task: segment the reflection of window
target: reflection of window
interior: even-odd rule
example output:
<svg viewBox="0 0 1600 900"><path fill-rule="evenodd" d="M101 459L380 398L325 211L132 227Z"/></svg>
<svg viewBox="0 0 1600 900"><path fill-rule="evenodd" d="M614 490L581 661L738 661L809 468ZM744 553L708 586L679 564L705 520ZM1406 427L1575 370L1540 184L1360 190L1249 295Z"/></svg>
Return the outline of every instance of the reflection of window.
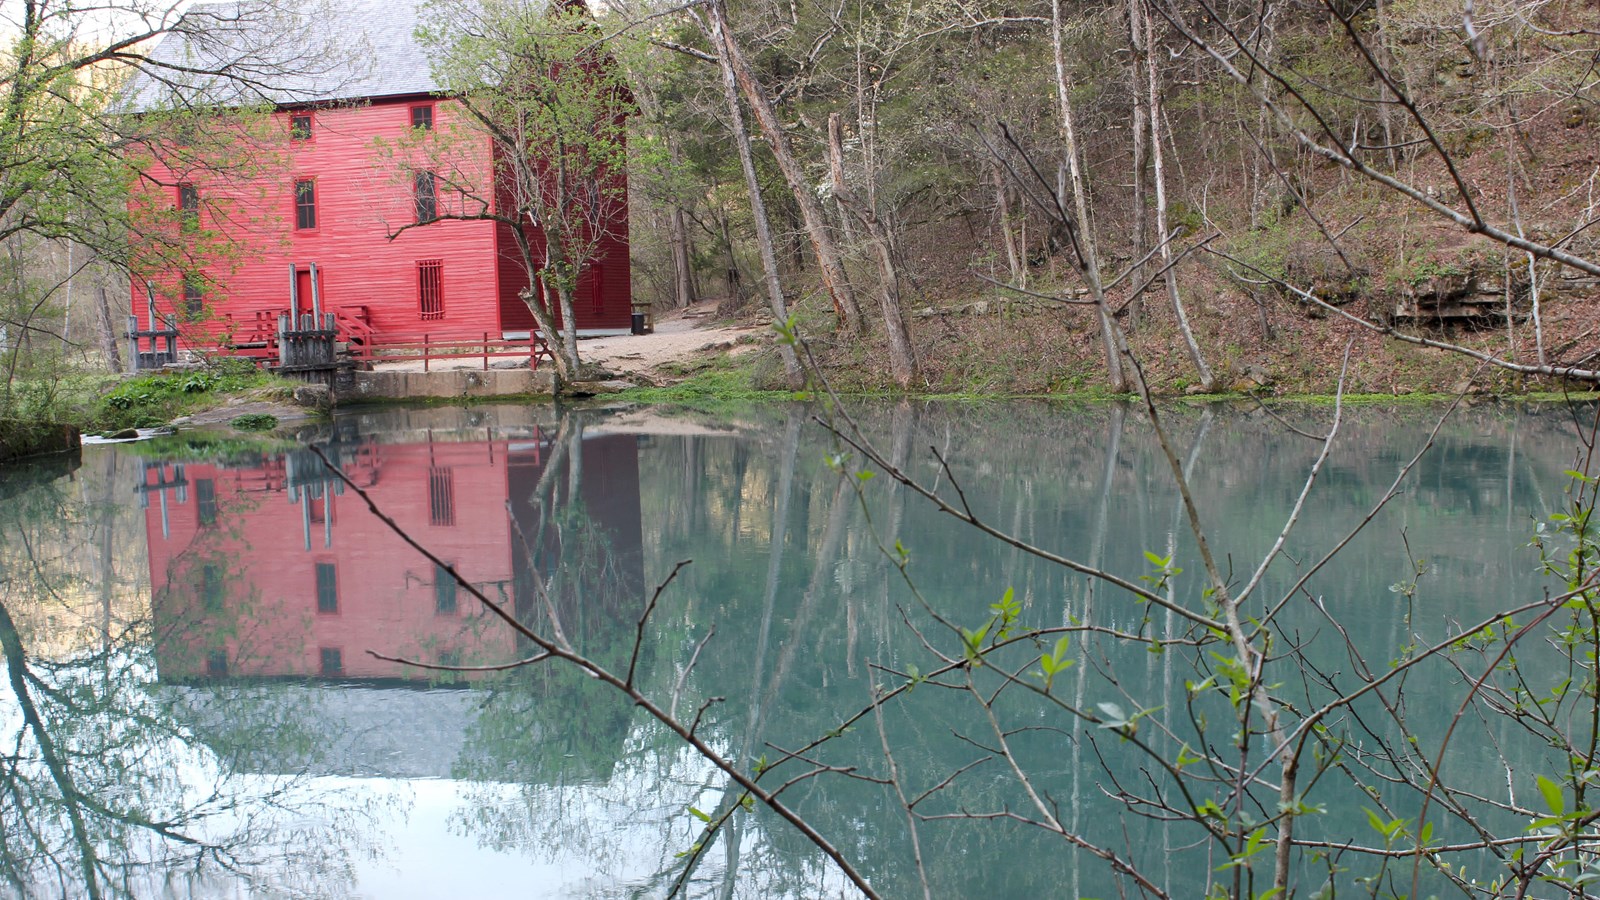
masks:
<svg viewBox="0 0 1600 900"><path fill-rule="evenodd" d="M411 120L411 127L430 131L433 127L433 105L419 105L410 108Z"/></svg>
<svg viewBox="0 0 1600 900"><path fill-rule="evenodd" d="M320 648L320 674L327 676L335 676L342 675L344 671L342 661L342 650L338 648L325 648Z"/></svg>
<svg viewBox="0 0 1600 900"><path fill-rule="evenodd" d="M437 187L437 177L432 171L418 171L413 174L413 188L415 211L415 221L420 224L431 222L438 218Z"/></svg>
<svg viewBox="0 0 1600 900"><path fill-rule="evenodd" d="M455 526L455 513L453 483L453 469L446 467L429 467L429 478L430 525L445 526Z"/></svg>
<svg viewBox="0 0 1600 900"><path fill-rule="evenodd" d="M458 582L443 565L435 564L435 577L436 613L442 615L453 615L457 612L458 590Z"/></svg>
<svg viewBox="0 0 1600 900"><path fill-rule="evenodd" d="M220 612L223 606L224 592L224 584L221 570L218 566L211 564L206 564L202 567L201 576L201 597L204 608L207 612Z"/></svg>
<svg viewBox="0 0 1600 900"><path fill-rule="evenodd" d="M308 230L317 228L317 219L315 181L311 179L300 179L295 181L294 186L296 225L297 230Z"/></svg>
<svg viewBox="0 0 1600 900"><path fill-rule="evenodd" d="M313 122L311 113L293 114L290 118L290 138L294 141L309 141L313 135Z"/></svg>
<svg viewBox="0 0 1600 900"><path fill-rule="evenodd" d="M205 671L208 676L219 677L226 676L228 672L227 656L226 651L218 650L208 653L205 665Z"/></svg>
<svg viewBox="0 0 1600 900"><path fill-rule="evenodd" d="M205 526L214 525L217 519L217 506L214 479L197 479L195 483L196 503L198 524Z"/></svg>
<svg viewBox="0 0 1600 900"><path fill-rule="evenodd" d="M324 523L326 520L326 510L327 502L326 498L309 499L308 506L308 512L309 520L314 523Z"/></svg>
<svg viewBox="0 0 1600 900"><path fill-rule="evenodd" d="M324 614L336 614L339 610L336 568L335 564L330 562L318 562L316 568L317 612Z"/></svg>
<svg viewBox="0 0 1600 900"><path fill-rule="evenodd" d="M423 260L417 262L419 317L425 320L444 318L442 291L442 260Z"/></svg>

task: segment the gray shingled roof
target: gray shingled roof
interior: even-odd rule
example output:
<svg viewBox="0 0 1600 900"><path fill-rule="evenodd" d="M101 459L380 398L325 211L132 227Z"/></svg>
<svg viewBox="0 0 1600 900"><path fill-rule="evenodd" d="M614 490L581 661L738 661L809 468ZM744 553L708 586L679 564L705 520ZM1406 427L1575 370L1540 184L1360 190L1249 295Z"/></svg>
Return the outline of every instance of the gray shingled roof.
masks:
<svg viewBox="0 0 1600 900"><path fill-rule="evenodd" d="M130 111L145 111L177 105L238 105L264 102L281 105L434 93L440 89L431 74L428 53L415 41L418 11L424 0L240 0L236 2L196 3L150 53L150 61L129 85L124 102Z"/></svg>

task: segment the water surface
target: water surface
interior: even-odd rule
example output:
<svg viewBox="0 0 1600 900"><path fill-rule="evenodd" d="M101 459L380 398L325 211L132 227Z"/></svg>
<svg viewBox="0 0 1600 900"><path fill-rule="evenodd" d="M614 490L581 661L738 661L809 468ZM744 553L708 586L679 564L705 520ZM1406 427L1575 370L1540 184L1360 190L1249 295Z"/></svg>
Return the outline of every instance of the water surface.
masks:
<svg viewBox="0 0 1600 900"><path fill-rule="evenodd" d="M887 477L861 478L861 460L796 406L725 413L489 407L344 415L278 447L198 438L86 448L80 462L5 472L0 607L7 667L0 707L0 877L17 896L550 897L851 897L839 870L792 828L764 810L731 810L727 778L604 684L552 665L496 670L537 650L371 512L368 502L505 611L619 673L634 663L640 687L748 773L828 734L882 691L960 651L960 639L938 622L976 628L1010 589L1026 626L1090 623L1141 635L1182 631L1170 616L1110 587L979 534ZM1410 642L1433 640L1542 590L1529 540L1536 523L1560 509L1588 411L1552 405L1458 409L1390 502L1279 616L1278 633L1345 678L1354 648L1380 669ZM797 781L783 796L888 896L922 896L908 816L887 779L886 746L909 797L938 788L918 805L917 845L933 897L1115 896L1122 888L1103 863L1005 814L1034 817L1026 791L996 755L991 722L969 697L925 683L806 756L830 769ZM1155 577L1151 554L1182 570L1161 587L1197 609L1204 581L1167 462L1139 411L1112 406L880 404L850 411L887 459L989 523L1023 540L1132 580ZM1149 773L1124 742L1014 692L994 704L1018 761L1064 825L1132 860L1174 896L1200 896L1218 866L1190 825L1124 815L1110 797ZM1185 407L1166 414L1211 543L1240 584L1277 537L1320 447L1259 410ZM1260 597L1274 600L1370 512L1434 427L1442 408L1347 409L1339 441ZM1184 652L1081 636L1056 691L1081 707L1178 710L1197 668ZM1450 764L1493 790L1529 789L1545 755L1509 736L1497 745L1464 738ZM1418 669L1405 684L1417 728L1444 727L1461 673L1443 665ZM1329 788L1303 834L1374 842L1359 803ZM1296 408L1282 414L1306 433L1328 428L1332 409ZM691 560L660 596L634 657L639 615L664 577ZM777 784L808 770L792 761L768 776ZM1398 788L1387 798L1402 811L1416 799ZM708 841L704 817L728 823Z"/></svg>

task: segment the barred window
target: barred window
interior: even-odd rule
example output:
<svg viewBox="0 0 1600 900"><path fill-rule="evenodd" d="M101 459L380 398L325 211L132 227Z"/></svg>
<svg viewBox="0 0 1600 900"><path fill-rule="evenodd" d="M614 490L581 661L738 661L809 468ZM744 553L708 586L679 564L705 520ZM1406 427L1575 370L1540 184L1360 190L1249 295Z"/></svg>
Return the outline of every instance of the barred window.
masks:
<svg viewBox="0 0 1600 900"><path fill-rule="evenodd" d="M442 289L442 260L424 260L417 263L417 276L419 315L423 320L440 319L444 316Z"/></svg>
<svg viewBox="0 0 1600 900"><path fill-rule="evenodd" d="M443 526L455 526L455 512L453 482L453 469L446 467L430 467L429 475L430 525Z"/></svg>

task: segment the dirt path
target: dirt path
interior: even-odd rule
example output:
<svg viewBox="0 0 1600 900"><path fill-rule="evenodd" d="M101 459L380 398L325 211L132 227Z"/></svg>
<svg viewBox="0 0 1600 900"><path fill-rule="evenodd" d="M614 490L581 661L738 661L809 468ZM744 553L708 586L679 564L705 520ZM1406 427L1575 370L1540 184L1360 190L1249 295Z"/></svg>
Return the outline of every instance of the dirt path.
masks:
<svg viewBox="0 0 1600 900"><path fill-rule="evenodd" d="M671 312L657 318L654 333L645 335L625 335L580 339L579 354L583 362L596 364L619 377L658 386L672 383L680 379L701 360L719 354L736 355L758 348L772 332L768 324L719 326L709 324L715 313L715 300ZM431 370L481 367L481 360L465 356L461 362L431 361ZM381 362L375 368L385 371L423 371L421 361Z"/></svg>
<svg viewBox="0 0 1600 900"><path fill-rule="evenodd" d="M579 352L582 358L621 376L645 379L656 385L669 383L681 377L685 368L692 368L700 359L719 354L735 355L757 349L772 332L768 324L730 325L715 326L708 323L715 314L715 302L707 302L681 310L675 310L659 318L652 334L593 338L580 341Z"/></svg>

